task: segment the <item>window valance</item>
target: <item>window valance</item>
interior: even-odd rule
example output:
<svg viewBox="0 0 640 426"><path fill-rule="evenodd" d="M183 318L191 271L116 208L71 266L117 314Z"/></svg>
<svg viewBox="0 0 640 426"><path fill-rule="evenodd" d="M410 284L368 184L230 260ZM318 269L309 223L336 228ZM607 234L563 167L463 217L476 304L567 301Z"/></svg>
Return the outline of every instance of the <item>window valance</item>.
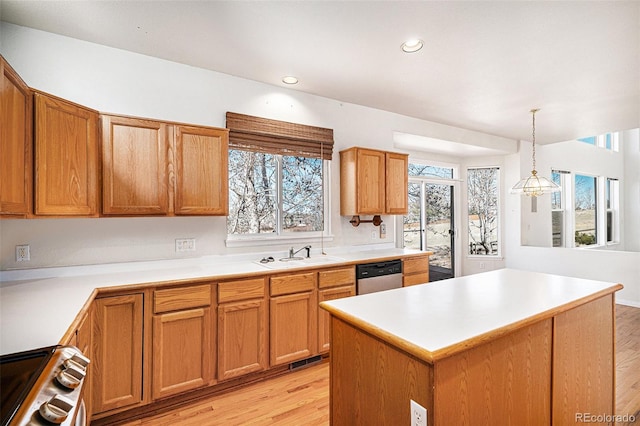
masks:
<svg viewBox="0 0 640 426"><path fill-rule="evenodd" d="M331 161L334 142L332 129L318 127L280 121L231 112L226 113L226 126L229 130L229 149L247 150L282 155L322 158Z"/></svg>

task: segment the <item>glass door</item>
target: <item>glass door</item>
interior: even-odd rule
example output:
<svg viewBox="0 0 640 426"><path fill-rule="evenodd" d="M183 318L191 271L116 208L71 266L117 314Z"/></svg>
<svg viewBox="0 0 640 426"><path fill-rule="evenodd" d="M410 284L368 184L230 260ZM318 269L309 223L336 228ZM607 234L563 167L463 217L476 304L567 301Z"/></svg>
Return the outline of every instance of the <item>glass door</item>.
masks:
<svg viewBox="0 0 640 426"><path fill-rule="evenodd" d="M454 277L455 273L454 256L454 190L453 184L447 183L437 183L422 181L410 181L409 186L409 212L404 218L403 225L404 247L434 252L430 259L430 282Z"/></svg>

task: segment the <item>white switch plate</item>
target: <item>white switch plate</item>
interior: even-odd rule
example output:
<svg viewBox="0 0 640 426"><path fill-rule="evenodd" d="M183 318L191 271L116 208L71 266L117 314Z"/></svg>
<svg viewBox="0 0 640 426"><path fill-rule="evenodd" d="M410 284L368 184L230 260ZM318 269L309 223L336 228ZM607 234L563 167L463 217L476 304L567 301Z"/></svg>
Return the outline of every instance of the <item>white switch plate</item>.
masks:
<svg viewBox="0 0 640 426"><path fill-rule="evenodd" d="M176 239L175 242L175 251L178 252L187 252L196 251L195 240L195 238L183 238L181 239Z"/></svg>
<svg viewBox="0 0 640 426"><path fill-rule="evenodd" d="M411 418L411 426L427 426L427 410L422 406L413 400L410 400Z"/></svg>

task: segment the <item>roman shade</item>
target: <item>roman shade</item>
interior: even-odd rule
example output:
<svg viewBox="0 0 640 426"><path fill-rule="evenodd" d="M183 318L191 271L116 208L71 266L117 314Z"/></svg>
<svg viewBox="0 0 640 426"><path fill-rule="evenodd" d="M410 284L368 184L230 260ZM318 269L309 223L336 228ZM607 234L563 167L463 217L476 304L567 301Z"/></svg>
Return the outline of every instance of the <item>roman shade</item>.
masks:
<svg viewBox="0 0 640 426"><path fill-rule="evenodd" d="M226 112L226 126L229 130L229 149L235 149L274 154L315 158L332 159L333 145L333 130L324 128L293 123L263 118L231 112Z"/></svg>

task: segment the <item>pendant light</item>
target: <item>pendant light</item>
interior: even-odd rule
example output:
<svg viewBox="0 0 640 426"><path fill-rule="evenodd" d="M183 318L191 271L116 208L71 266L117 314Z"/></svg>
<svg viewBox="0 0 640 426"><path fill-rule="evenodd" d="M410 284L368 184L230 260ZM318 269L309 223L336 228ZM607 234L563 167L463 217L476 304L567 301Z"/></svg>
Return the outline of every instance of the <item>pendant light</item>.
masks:
<svg viewBox="0 0 640 426"><path fill-rule="evenodd" d="M535 130L535 115L540 109L531 109L532 117L532 168L531 175L522 179L511 188L511 193L516 194L522 194L533 197L537 197L544 194L561 191L561 189L557 184L543 176L538 176L536 169L536 153Z"/></svg>

